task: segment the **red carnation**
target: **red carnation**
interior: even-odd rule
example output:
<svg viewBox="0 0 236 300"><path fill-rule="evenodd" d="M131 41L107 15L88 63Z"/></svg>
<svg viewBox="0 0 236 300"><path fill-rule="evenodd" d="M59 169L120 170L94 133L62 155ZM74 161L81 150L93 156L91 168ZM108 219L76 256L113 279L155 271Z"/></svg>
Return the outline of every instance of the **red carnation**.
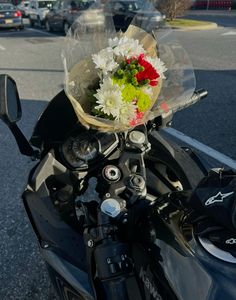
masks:
<svg viewBox="0 0 236 300"><path fill-rule="evenodd" d="M159 83L158 82L157 80L160 76L154 68L149 62L144 59L144 54L140 54L142 55L139 55L138 60L139 65L143 67L144 69L144 70L137 73L136 76L136 77L139 83L140 82L145 80L149 80L151 82L149 83L151 86L155 86Z"/></svg>

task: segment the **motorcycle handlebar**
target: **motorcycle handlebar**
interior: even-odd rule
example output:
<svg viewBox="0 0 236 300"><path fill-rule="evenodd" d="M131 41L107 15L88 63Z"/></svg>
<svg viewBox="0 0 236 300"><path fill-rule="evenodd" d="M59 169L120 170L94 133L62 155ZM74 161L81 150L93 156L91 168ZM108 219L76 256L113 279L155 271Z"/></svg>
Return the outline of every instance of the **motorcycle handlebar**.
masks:
<svg viewBox="0 0 236 300"><path fill-rule="evenodd" d="M208 91L204 89L198 89L200 90L196 90L190 99L182 105L175 109L173 109L172 113L174 113L184 108L186 108L194 104L200 100L204 99L208 95Z"/></svg>

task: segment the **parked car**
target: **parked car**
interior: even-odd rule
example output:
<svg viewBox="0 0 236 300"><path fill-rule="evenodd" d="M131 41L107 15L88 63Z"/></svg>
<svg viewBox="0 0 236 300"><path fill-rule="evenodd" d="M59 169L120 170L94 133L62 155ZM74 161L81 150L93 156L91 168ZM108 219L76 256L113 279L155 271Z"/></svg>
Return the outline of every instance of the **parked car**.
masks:
<svg viewBox="0 0 236 300"><path fill-rule="evenodd" d="M105 12L107 16L113 16L114 23L116 30L120 30L125 31L138 12L138 17L137 21L144 23L151 24L157 27L161 25L165 21L165 16L160 13L161 12L156 11L152 11L145 7L143 5L142 1L134 0L111 0L106 3L104 7Z"/></svg>
<svg viewBox="0 0 236 300"><path fill-rule="evenodd" d="M89 26L97 26L104 23L104 14L102 9L98 6L90 7L94 5L94 1L69 0L59 0L55 2L55 3L49 13L47 14L45 24L47 31L62 31L66 34L71 26L74 22L80 15L84 19L80 21ZM86 13L83 11L87 10Z"/></svg>
<svg viewBox="0 0 236 300"><path fill-rule="evenodd" d="M29 1L22 1L21 3L17 5L17 8L21 11L22 15L22 17L28 17L28 11L29 5Z"/></svg>
<svg viewBox="0 0 236 300"><path fill-rule="evenodd" d="M4 2L2 3L0 3L0 28L13 28L22 29L24 28L21 11L14 6L13 4Z"/></svg>
<svg viewBox="0 0 236 300"><path fill-rule="evenodd" d="M45 24L45 19L47 14L52 7L55 2L55 0L30 0L29 5L29 9L28 9L30 24L33 28L35 24L36 24L40 26L44 26Z"/></svg>

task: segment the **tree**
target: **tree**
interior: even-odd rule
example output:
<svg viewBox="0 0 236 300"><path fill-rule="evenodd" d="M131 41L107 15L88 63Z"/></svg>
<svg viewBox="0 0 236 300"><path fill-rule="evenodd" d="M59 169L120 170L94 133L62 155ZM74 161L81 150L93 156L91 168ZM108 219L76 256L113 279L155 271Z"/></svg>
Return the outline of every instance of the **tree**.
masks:
<svg viewBox="0 0 236 300"><path fill-rule="evenodd" d="M192 1L190 0L160 0L155 2L159 3L158 4L158 8L162 13L166 15L167 19L173 20L174 19L178 16L182 16L185 12L187 10L191 7L192 3Z"/></svg>

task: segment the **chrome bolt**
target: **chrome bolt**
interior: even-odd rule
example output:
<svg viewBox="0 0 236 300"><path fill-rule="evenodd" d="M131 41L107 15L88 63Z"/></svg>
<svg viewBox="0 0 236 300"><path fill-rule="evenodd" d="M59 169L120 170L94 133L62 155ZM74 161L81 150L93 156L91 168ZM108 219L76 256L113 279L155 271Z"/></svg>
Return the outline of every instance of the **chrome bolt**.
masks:
<svg viewBox="0 0 236 300"><path fill-rule="evenodd" d="M49 248L49 244L48 243L43 241L41 244L42 248L45 249Z"/></svg>
<svg viewBox="0 0 236 300"><path fill-rule="evenodd" d="M88 240L88 243L87 244L89 248L91 248L95 245L94 244L93 240Z"/></svg>
<svg viewBox="0 0 236 300"><path fill-rule="evenodd" d="M107 258L107 263L110 264L111 263L111 259L109 258Z"/></svg>

